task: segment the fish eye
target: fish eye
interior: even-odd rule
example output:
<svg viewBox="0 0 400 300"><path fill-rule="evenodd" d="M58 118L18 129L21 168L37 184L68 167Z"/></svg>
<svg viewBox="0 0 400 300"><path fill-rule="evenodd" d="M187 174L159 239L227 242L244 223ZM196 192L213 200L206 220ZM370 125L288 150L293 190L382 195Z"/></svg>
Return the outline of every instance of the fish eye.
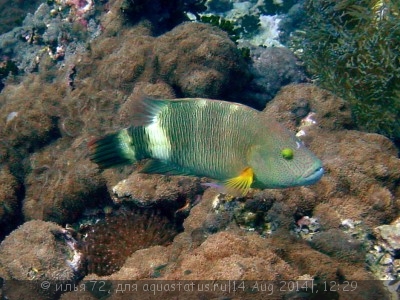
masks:
<svg viewBox="0 0 400 300"><path fill-rule="evenodd" d="M294 155L294 151L290 148L284 148L283 150L282 148L281 154L283 158L287 160L291 160L292 159Z"/></svg>

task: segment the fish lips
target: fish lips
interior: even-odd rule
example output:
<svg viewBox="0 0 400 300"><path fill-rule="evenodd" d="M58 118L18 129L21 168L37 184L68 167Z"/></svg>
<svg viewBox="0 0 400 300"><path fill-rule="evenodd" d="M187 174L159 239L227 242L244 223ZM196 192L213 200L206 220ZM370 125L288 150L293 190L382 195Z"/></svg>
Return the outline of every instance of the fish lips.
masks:
<svg viewBox="0 0 400 300"><path fill-rule="evenodd" d="M324 168L320 166L320 167L308 169L304 174L303 172L302 178L303 182L302 185L310 185L315 183L319 181L323 175L324 173Z"/></svg>

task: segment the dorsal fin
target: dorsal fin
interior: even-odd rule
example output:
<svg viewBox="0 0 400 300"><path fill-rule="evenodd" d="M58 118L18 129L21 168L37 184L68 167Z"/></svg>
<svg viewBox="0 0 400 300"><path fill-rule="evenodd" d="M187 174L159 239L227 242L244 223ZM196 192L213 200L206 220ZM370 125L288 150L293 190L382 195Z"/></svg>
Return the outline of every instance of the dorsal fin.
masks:
<svg viewBox="0 0 400 300"><path fill-rule="evenodd" d="M153 123L154 119L164 107L168 105L169 100L157 99L145 95L141 95L135 104L134 109L134 113L132 117L132 124L135 126L145 126Z"/></svg>

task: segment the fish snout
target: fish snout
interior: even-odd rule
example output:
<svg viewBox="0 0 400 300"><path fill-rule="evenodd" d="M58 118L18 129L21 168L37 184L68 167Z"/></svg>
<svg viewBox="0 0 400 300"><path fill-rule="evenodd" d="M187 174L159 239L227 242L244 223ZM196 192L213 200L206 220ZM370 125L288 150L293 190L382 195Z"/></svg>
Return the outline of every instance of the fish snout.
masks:
<svg viewBox="0 0 400 300"><path fill-rule="evenodd" d="M304 185L310 185L315 183L320 180L324 173L324 170L322 166L317 166L319 167L312 166L314 167L310 168L303 173L302 177L304 181Z"/></svg>

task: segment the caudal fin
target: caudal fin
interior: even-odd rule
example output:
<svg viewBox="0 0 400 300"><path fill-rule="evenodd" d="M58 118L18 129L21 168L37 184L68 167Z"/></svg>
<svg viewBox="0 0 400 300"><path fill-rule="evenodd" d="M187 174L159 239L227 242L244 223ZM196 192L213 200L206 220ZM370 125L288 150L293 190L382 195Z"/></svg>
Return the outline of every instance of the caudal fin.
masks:
<svg viewBox="0 0 400 300"><path fill-rule="evenodd" d="M88 143L89 153L90 160L97 164L102 168L109 168L121 165L131 164L136 161L135 150L131 137L127 129L123 129L116 133L110 134L106 136L101 138L97 138L93 140Z"/></svg>

